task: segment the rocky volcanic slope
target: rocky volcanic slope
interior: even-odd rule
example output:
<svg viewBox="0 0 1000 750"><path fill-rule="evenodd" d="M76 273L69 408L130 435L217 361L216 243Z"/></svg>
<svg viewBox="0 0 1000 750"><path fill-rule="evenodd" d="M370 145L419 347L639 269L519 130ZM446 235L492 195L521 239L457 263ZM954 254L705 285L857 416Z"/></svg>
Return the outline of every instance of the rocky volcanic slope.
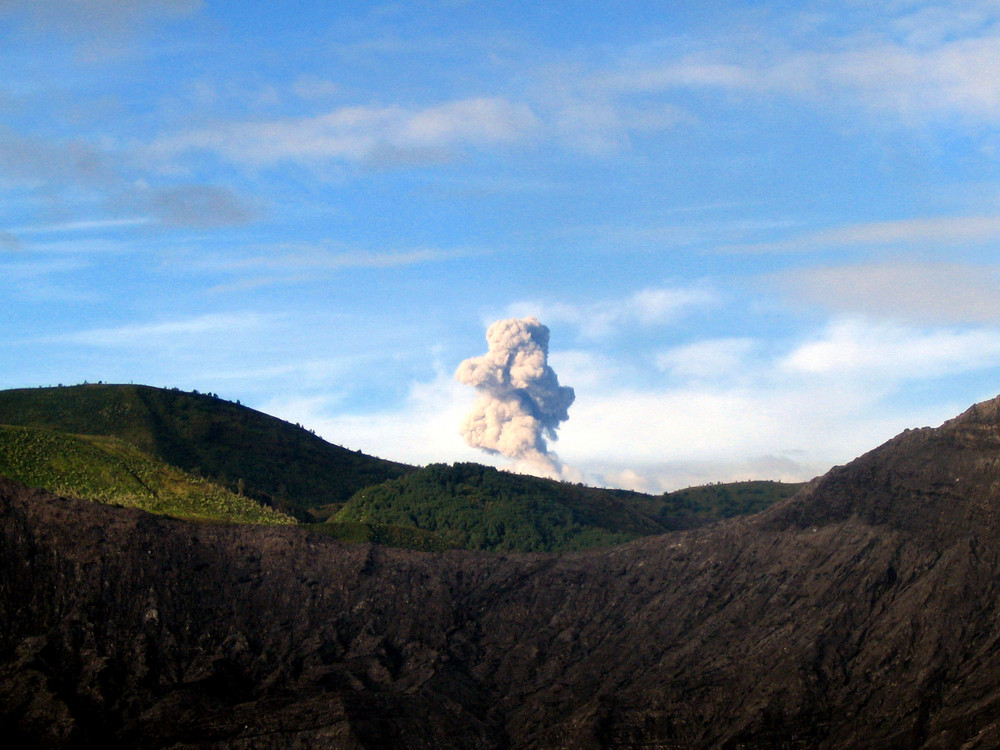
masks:
<svg viewBox="0 0 1000 750"><path fill-rule="evenodd" d="M791 499L758 516L643 540L612 549L553 556L499 556L459 551L435 555L366 546L345 546L295 529L193 525L122 509L63 499L0 481L0 735L23 747L250 748L330 747L469 748L996 748L1000 741L1000 401L982 403L938 429L911 430L844 467L836 468Z"/></svg>

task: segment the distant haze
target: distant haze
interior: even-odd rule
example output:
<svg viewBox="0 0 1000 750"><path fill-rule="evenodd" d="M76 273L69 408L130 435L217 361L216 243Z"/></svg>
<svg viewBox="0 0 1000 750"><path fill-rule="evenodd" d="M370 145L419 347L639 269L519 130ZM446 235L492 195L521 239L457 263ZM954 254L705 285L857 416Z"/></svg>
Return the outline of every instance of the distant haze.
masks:
<svg viewBox="0 0 1000 750"><path fill-rule="evenodd" d="M473 409L464 419L460 431L469 445L518 460L517 468L526 472L561 478L565 470L557 456L548 450L547 440L555 440L558 425L569 418L568 409L575 399L574 389L559 384L557 375L547 363L550 330L533 316L521 319L513 318L496 321L490 326L486 335L489 347L487 354L463 360L455 375L461 383L475 387L480 394Z"/></svg>

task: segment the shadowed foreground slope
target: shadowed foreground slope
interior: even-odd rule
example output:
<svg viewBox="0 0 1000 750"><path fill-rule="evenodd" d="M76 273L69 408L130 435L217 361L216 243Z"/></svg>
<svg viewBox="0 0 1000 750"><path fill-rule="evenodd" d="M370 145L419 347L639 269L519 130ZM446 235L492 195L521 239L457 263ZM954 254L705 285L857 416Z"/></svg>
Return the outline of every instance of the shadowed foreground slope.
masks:
<svg viewBox="0 0 1000 750"><path fill-rule="evenodd" d="M1000 402L980 404L938 429L911 430L845 467L836 468L793 498L757 516L637 541L622 547L554 556L500 556L458 551L435 555L367 546L346 546L290 528L201 526L48 495L0 482L0 733L30 747L149 747L277 748L288 747L661 747L992 748L1000 744Z"/></svg>

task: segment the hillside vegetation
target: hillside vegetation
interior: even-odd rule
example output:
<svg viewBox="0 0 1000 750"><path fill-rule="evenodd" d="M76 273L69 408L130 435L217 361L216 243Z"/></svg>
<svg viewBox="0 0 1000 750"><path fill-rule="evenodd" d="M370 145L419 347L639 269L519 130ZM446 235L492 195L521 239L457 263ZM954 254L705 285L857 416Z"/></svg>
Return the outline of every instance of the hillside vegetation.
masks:
<svg viewBox="0 0 1000 750"><path fill-rule="evenodd" d="M100 502L140 508L155 513L193 520L265 524L294 524L292 518L204 479L195 477L155 459L116 438L97 436L79 436L36 429L0 425L0 473L29 485L44 488L57 493Z"/></svg>
<svg viewBox="0 0 1000 750"><path fill-rule="evenodd" d="M630 492L627 499L638 508L651 515L667 527L673 529L692 528L726 518L757 513L784 499L789 498L804 487L806 483L788 483L760 480L729 483L720 483L691 487L657 496L644 496Z"/></svg>
<svg viewBox="0 0 1000 750"><path fill-rule="evenodd" d="M605 490L504 472L474 463L460 463L450 466L437 463L400 478L361 490L330 520L338 522L362 522L414 527L432 532L453 546L496 551L565 551L613 545L639 537L702 526L724 518L755 513L796 493L803 485L766 481L756 481L698 486L656 496L622 490Z"/></svg>
<svg viewBox="0 0 1000 750"><path fill-rule="evenodd" d="M320 533L346 541L365 542L430 551L455 547L499 551L556 552L614 545L640 537L701 526L729 516L753 513L792 494L801 486L771 482L749 482L693 488L657 496L624 490L594 488L508 473L478 464L434 465L419 469L332 445L303 428L211 395L140 386L100 384L0 391L0 473L58 493L141 508L178 517L259 523L287 522L290 515Z"/></svg>
<svg viewBox="0 0 1000 750"><path fill-rule="evenodd" d="M496 551L564 551L617 544L639 537L663 532L667 529L653 518L602 490L503 472L473 462L452 465L434 464L407 476L359 491L332 519L338 522L366 522L410 526L432 532L453 546Z"/></svg>
<svg viewBox="0 0 1000 750"><path fill-rule="evenodd" d="M324 506L341 504L361 488L406 474L414 468L332 445L303 428L212 395L134 385L89 385L0 391L0 424L17 425L70 433L116 437L169 464L213 481L304 520L325 519Z"/></svg>

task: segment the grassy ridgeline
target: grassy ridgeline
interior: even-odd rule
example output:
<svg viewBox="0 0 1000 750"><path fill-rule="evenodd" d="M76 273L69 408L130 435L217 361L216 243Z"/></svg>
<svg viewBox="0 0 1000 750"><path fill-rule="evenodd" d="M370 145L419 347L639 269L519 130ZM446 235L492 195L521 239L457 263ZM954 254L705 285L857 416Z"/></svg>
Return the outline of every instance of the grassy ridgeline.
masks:
<svg viewBox="0 0 1000 750"><path fill-rule="evenodd" d="M0 423L67 433L117 437L154 458L283 511L304 521L327 519L329 507L338 507L359 489L411 472L413 467L371 456L326 442L304 428L209 394L137 385L88 384L84 385L0 391Z"/></svg>
<svg viewBox="0 0 1000 750"><path fill-rule="evenodd" d="M56 493L101 502L140 508L155 513L193 520L267 524L292 524L293 519L272 509L157 460L116 438L72 435L36 429L0 425L0 473L29 485L44 488Z"/></svg>

